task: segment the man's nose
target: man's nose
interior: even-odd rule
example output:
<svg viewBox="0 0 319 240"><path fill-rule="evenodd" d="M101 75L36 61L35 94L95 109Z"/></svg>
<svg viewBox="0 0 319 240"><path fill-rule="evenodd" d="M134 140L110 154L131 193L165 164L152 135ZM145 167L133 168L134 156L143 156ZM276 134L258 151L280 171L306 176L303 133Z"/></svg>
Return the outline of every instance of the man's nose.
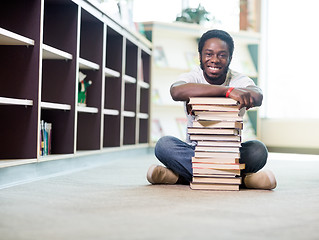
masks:
<svg viewBox="0 0 319 240"><path fill-rule="evenodd" d="M211 62L219 62L219 59L217 55L213 54L210 59Z"/></svg>

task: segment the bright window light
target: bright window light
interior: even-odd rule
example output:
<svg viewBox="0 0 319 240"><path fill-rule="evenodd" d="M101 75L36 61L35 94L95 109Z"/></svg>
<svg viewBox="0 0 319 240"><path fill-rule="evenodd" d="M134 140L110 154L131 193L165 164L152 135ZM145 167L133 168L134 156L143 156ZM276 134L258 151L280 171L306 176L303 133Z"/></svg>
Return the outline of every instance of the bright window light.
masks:
<svg viewBox="0 0 319 240"><path fill-rule="evenodd" d="M319 21L319 2L311 0L294 1L288 0L280 0L278 1L268 1L268 13L263 20L267 22L266 29L266 53L265 86L264 102L265 108L265 117L272 118L319 118L318 102L319 76L317 72L318 68L319 44L319 32L317 24Z"/></svg>
<svg viewBox="0 0 319 240"><path fill-rule="evenodd" d="M209 27L220 28L229 31L239 31L239 0L191 0L187 1L179 0L163 0L159 1L155 0L134 0L133 5L133 21L136 22L157 21L164 22L174 22L177 16L181 13L182 9L183 3L187 5L191 8L197 8L200 4L209 12L214 16L216 20L213 25L206 24L205 26Z"/></svg>

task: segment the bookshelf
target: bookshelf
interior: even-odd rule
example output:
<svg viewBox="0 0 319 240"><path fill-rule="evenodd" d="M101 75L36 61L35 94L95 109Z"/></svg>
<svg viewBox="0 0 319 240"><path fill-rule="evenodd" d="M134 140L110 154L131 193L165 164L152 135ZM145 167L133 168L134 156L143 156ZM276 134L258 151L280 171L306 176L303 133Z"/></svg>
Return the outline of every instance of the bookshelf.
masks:
<svg viewBox="0 0 319 240"><path fill-rule="evenodd" d="M106 151L115 148L121 149L126 146L148 145L149 139L151 64L152 45L148 40L117 23L99 8L98 4L91 1L79 0L31 0L18 2L2 1L0 6L0 69L3 81L0 90L0 128L1 136L0 167L7 167L16 165L74 157L80 155ZM40 124L41 120L52 124L52 154L48 156L40 156ZM85 79L93 83L87 88L85 105L78 105L79 72L86 75Z"/></svg>
<svg viewBox="0 0 319 240"><path fill-rule="evenodd" d="M182 102L174 102L171 98L169 91L171 84L176 81L177 77L181 74L190 71L194 66L199 64L198 54L197 50L198 46L198 41L202 34L208 30L198 25L178 22L173 23L151 22L144 22L144 28L147 38L152 41L153 45L152 70L151 112L152 132L157 133L161 131L163 135L172 135L185 141L186 131L182 129L187 128L183 120L186 120ZM230 33L234 39L235 45L235 50L231 65L232 69L250 76L258 85L258 65L260 36L258 33L241 31L239 32ZM252 123L254 135L259 136L259 123L258 110L253 109L248 111L248 115ZM158 135L152 139L153 144L161 135Z"/></svg>

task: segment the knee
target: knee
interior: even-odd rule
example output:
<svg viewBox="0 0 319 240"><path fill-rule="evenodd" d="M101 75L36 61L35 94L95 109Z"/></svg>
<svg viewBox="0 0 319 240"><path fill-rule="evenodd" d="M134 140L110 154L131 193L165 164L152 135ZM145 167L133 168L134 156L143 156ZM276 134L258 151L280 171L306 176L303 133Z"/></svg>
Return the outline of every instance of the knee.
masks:
<svg viewBox="0 0 319 240"><path fill-rule="evenodd" d="M165 152L166 152L170 145L171 147L172 145L172 140L173 142L172 138L174 137L168 136L163 136L165 137L161 137L157 142L155 146L155 153L156 157L160 158L163 154Z"/></svg>
<svg viewBox="0 0 319 240"><path fill-rule="evenodd" d="M260 141L255 141L254 150L255 148L255 154L257 155L256 158L261 159L259 160L265 163L267 162L268 154L268 150L264 143L263 143Z"/></svg>
<svg viewBox="0 0 319 240"><path fill-rule="evenodd" d="M266 164L268 156L268 152L267 148L263 142L256 140L252 140L254 141L250 141L243 143L243 145L245 149L245 158L249 159L249 161L257 162L260 163L257 165L263 166Z"/></svg>

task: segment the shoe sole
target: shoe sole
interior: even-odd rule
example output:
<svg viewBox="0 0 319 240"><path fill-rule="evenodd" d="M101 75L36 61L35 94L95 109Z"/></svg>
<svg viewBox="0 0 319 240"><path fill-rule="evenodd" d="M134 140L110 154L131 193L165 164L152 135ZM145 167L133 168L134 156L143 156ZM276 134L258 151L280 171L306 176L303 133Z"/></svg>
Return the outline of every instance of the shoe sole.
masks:
<svg viewBox="0 0 319 240"><path fill-rule="evenodd" d="M152 173L153 175L154 169L159 165L154 165L156 164L152 165L149 169L147 173L147 179L150 183L154 184L154 182L152 178Z"/></svg>
<svg viewBox="0 0 319 240"><path fill-rule="evenodd" d="M276 188L277 184L276 179L273 173L274 172L272 172L268 170L263 171L265 172L269 179L270 180L271 186L274 186L270 189L272 189Z"/></svg>

